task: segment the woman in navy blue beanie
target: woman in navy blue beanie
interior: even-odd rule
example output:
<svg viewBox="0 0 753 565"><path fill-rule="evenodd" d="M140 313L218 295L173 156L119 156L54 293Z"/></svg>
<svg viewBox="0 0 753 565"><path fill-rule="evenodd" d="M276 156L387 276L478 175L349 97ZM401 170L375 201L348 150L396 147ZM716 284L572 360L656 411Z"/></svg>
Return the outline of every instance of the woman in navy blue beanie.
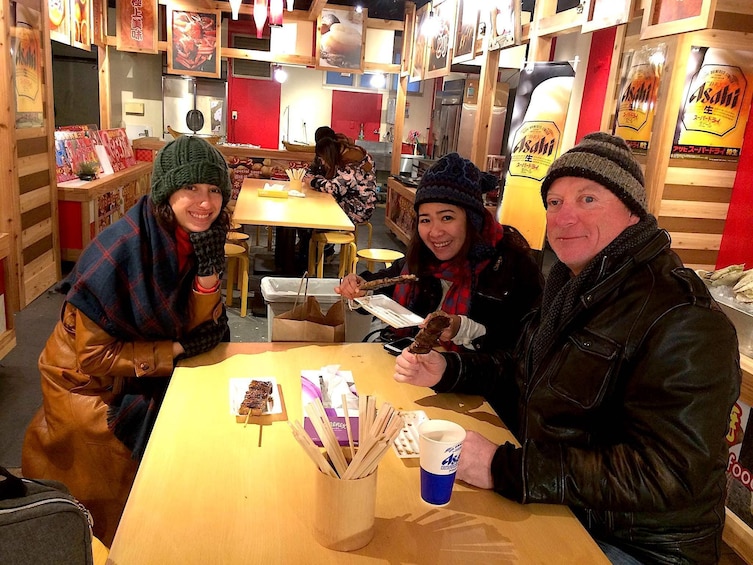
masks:
<svg viewBox="0 0 753 565"><path fill-rule="evenodd" d="M483 204L483 194L496 186L496 176L481 172L472 162L452 152L438 160L422 177L416 192L414 205L417 215L417 222L405 257L388 268L375 273L367 272L346 277L336 291L346 298L355 298L366 294L358 288L362 282L404 274L415 274L419 280L379 290L417 314L427 317L439 310L450 317L450 325L441 335L441 345L450 350L481 349L487 344L493 347L512 347L519 333L521 319L538 301L543 284L543 280L526 241L513 227L500 225Z"/></svg>

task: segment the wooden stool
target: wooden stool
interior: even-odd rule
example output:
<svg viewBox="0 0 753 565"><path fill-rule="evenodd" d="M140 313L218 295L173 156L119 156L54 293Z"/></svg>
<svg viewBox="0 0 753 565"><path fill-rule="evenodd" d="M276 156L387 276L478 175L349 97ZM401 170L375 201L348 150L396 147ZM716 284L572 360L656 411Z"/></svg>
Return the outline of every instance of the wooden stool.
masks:
<svg viewBox="0 0 753 565"><path fill-rule="evenodd" d="M266 227L267 235L267 242L266 246L268 251L271 251L272 247L273 229L270 225ZM255 245L257 246L259 245L260 237L262 226L256 226L255 237Z"/></svg>
<svg viewBox="0 0 753 565"><path fill-rule="evenodd" d="M248 241L250 236L244 232L228 231L226 239L228 243L235 244L239 245L243 247L248 251Z"/></svg>
<svg viewBox="0 0 753 565"><path fill-rule="evenodd" d="M364 259L367 261L367 267L369 271L374 272L374 262L384 262L387 268L391 266L394 261L404 257L404 253L397 251L388 249L376 248L369 248L367 249L362 249L357 251L357 258Z"/></svg>
<svg viewBox="0 0 753 565"><path fill-rule="evenodd" d="M236 277L240 290L240 317L246 317L247 313L248 290L249 284L249 271L250 263L247 250L243 246L231 243L226 243L224 248L227 265L227 270L226 277L227 281L226 292L226 306L231 306L233 301L233 287L236 282ZM236 273L236 267L240 268Z"/></svg>
<svg viewBox="0 0 753 565"><path fill-rule="evenodd" d="M365 222L359 223L355 225L354 238L356 245L358 244L358 231L359 227L364 226L368 227L368 237L367 248L371 248L372 243L373 227L371 223L367 221Z"/></svg>
<svg viewBox="0 0 753 565"><path fill-rule="evenodd" d="M340 279L347 273L354 272L356 259L356 249L354 234L346 232L314 232L309 243L309 261L308 265L309 273L316 272L317 278L323 278L324 249L326 244L341 244L339 275Z"/></svg>

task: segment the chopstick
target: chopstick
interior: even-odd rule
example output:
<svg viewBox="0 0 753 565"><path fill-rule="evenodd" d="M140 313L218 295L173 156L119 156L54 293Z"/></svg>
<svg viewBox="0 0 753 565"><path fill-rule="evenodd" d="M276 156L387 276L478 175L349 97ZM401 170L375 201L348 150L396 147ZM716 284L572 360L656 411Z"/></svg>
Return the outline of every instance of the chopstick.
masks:
<svg viewBox="0 0 753 565"><path fill-rule="evenodd" d="M346 394L342 394L342 399L351 458L349 465L333 431L328 417L320 400L317 398L303 408L320 438L329 460L322 453L315 445L309 436L297 421L289 425L295 438L322 472L332 477L347 480L354 480L366 477L374 473L384 455L403 429L404 423L401 414L390 404L385 401L376 413L376 398L370 395L359 396L359 416L358 449L354 451L354 443Z"/></svg>
<svg viewBox="0 0 753 565"><path fill-rule="evenodd" d="M347 396L344 392L342 395L342 404L345 418L345 422L351 459L351 462L355 456L354 443L352 435L352 431L351 426L348 406L347 401Z"/></svg>

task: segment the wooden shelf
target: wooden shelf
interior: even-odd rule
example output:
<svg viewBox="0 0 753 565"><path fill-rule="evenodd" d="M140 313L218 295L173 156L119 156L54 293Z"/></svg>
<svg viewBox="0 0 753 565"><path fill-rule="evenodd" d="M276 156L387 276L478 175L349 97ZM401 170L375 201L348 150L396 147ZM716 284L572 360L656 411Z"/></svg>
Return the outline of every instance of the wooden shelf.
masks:
<svg viewBox="0 0 753 565"><path fill-rule="evenodd" d="M219 144L214 146L226 157L245 157L268 158L273 161L277 160L282 162L299 161L303 161L308 162L312 160L315 154L313 152L278 150L268 149ZM138 138L133 141L133 150L144 149L155 151L159 151L167 142L161 139L152 137L154 138Z"/></svg>

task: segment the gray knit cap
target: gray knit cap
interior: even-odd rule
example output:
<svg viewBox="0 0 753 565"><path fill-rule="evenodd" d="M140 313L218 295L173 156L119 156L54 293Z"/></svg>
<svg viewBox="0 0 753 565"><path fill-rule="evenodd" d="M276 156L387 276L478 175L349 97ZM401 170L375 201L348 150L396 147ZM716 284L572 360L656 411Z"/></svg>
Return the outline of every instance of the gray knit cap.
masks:
<svg viewBox="0 0 753 565"><path fill-rule="evenodd" d="M485 173L481 172L471 161L462 157L456 153L450 153L439 159L431 168L426 171L419 182L414 201L414 208L417 212L420 204L427 202L441 202L459 206L465 209L470 222L478 232L482 231L485 212L482 193L492 188Z"/></svg>
<svg viewBox="0 0 753 565"><path fill-rule="evenodd" d="M596 132L585 135L581 142L563 154L552 163L541 185L541 193L545 208L548 190L556 179L564 177L576 177L589 179L598 183L612 192L626 205L628 209L642 219L648 215L644 176L639 164L633 156L630 148L622 138L603 132Z"/></svg>
<svg viewBox="0 0 753 565"><path fill-rule="evenodd" d="M231 185L227 164L219 150L206 141L198 137L183 135L165 145L155 156L151 181L151 199L157 205L167 201L174 192L183 186L200 183L214 185L221 189L223 200L223 207L229 202L231 194Z"/></svg>

